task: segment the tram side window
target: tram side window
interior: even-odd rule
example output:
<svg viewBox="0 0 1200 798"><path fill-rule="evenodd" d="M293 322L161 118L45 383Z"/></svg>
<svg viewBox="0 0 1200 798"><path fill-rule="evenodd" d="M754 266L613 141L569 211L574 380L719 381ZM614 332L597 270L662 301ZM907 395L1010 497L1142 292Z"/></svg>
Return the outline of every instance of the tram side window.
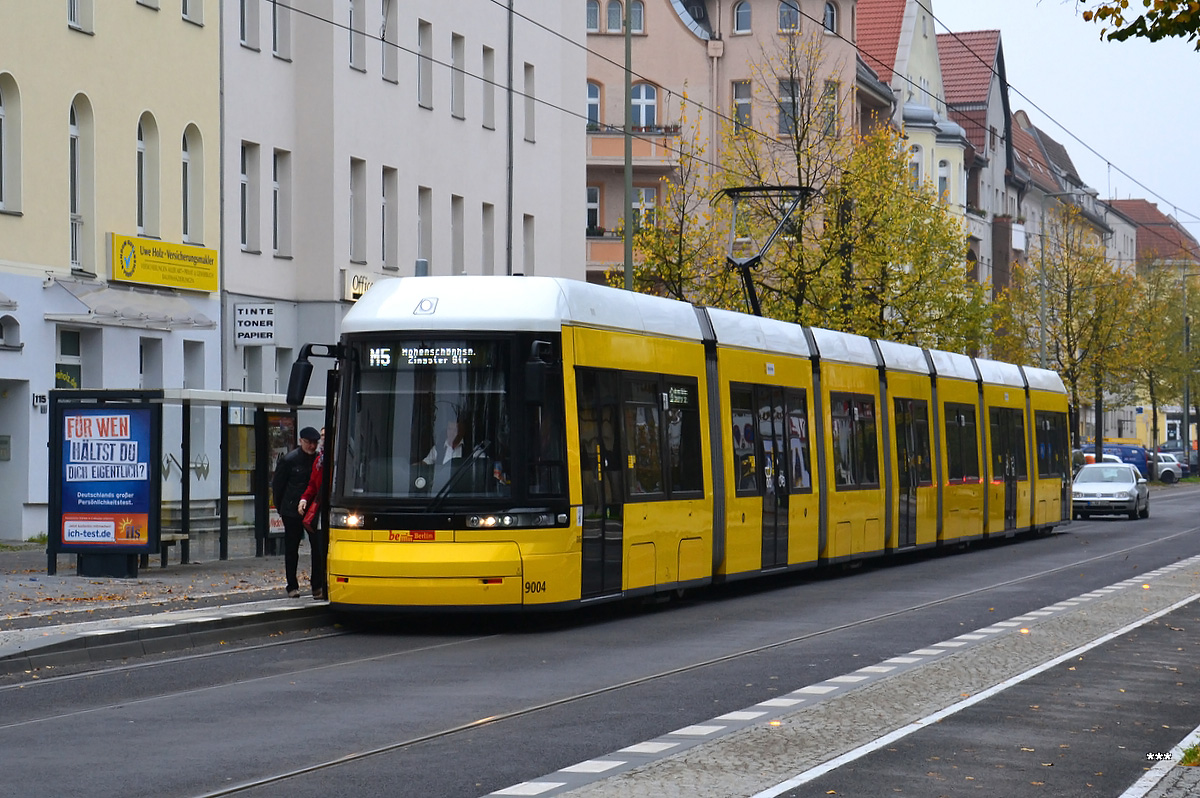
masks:
<svg viewBox="0 0 1200 798"><path fill-rule="evenodd" d="M1069 473L1069 448L1067 442L1067 419L1064 412L1039 411L1035 414L1038 473L1038 477L1061 476Z"/></svg>
<svg viewBox="0 0 1200 798"><path fill-rule="evenodd" d="M698 383L694 380L680 381L667 381L667 415L666 428L670 475L670 489L672 493L703 492L703 476L699 412Z"/></svg>
<svg viewBox="0 0 1200 798"><path fill-rule="evenodd" d="M978 482L980 478L975 408L971 405L947 402L944 407L947 456L947 478L952 483Z"/></svg>
<svg viewBox="0 0 1200 798"><path fill-rule="evenodd" d="M735 485L737 494L757 494L758 490L755 457L755 414L753 405L752 390L748 387L732 387L731 392L732 433Z"/></svg>
<svg viewBox="0 0 1200 798"><path fill-rule="evenodd" d="M991 447L993 463L993 478L1000 476L1012 476L1019 480L1028 477L1024 425L1024 413L1018 409L993 407L990 411L991 437Z"/></svg>
<svg viewBox="0 0 1200 798"><path fill-rule="evenodd" d="M791 493L807 492L811 490L811 477L809 439L807 416L806 391L788 390L786 394L787 414L787 433L790 464Z"/></svg>
<svg viewBox="0 0 1200 798"><path fill-rule="evenodd" d="M625 449L627 453L626 482L630 496L643 496L647 494L659 494L663 492L663 474L661 452L660 423L656 382L642 379L626 379L625 384L624 407L624 423Z"/></svg>
<svg viewBox="0 0 1200 798"><path fill-rule="evenodd" d="M838 489L850 488L875 487L879 486L875 402L873 397L863 395L831 393L834 471L835 485Z"/></svg>

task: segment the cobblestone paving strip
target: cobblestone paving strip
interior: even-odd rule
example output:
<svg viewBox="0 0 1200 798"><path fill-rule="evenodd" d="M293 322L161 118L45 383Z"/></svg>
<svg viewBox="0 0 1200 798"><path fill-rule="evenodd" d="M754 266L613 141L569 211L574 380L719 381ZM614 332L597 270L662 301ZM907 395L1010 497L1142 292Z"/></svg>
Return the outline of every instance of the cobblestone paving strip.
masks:
<svg viewBox="0 0 1200 798"><path fill-rule="evenodd" d="M573 798L676 798L728 798L757 795L802 773L896 731L1162 610L1200 598L1200 557L1123 582L953 639L971 645L920 649L863 670L870 673L889 664L902 664L905 669L883 673L863 685L852 685L839 678L792 692L783 701L804 699L788 708L777 699L745 709L750 714L770 705L773 711L749 720L754 724L670 753L617 774L570 789L564 771L496 793L509 795L569 795ZM631 760L627 753L617 752L598 761ZM840 685L822 696L825 687Z"/></svg>

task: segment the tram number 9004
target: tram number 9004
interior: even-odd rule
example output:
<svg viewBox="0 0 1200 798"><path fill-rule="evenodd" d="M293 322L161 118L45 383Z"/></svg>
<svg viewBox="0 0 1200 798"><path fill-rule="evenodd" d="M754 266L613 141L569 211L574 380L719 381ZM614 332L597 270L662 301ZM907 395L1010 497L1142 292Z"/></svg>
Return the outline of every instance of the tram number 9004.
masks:
<svg viewBox="0 0 1200 798"><path fill-rule="evenodd" d="M531 594L545 593L547 590L546 581L526 581L524 584L524 593Z"/></svg>

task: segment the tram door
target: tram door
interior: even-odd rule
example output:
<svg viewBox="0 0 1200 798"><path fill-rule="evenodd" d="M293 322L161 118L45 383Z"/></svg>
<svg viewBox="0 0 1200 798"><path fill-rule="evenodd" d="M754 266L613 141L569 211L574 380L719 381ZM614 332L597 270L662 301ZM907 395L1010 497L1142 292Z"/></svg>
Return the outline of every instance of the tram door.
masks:
<svg viewBox="0 0 1200 798"><path fill-rule="evenodd" d="M786 426L784 391L779 387L756 386L754 391L759 443L761 449L759 482L763 488L762 523L762 568L786 567L788 556L788 517L789 513L788 444Z"/></svg>
<svg viewBox="0 0 1200 798"><path fill-rule="evenodd" d="M897 528L898 534L897 547L902 548L915 546L917 541L918 509L918 486L931 484L932 480L929 444L927 403L923 400L898 398L894 400L895 410L895 430L898 478L897 484L898 502Z"/></svg>
<svg viewBox="0 0 1200 798"><path fill-rule="evenodd" d="M1023 413L1019 409L993 407L990 411L990 419L992 450L992 479L1002 478L1004 486L1004 530L1008 531L1016 529L1017 501L1017 483L1026 476L1026 457Z"/></svg>
<svg viewBox="0 0 1200 798"><path fill-rule="evenodd" d="M581 368L577 372L579 423L583 504L582 576L581 597L586 598L620 593L622 586L624 475L621 467L619 381L616 373Z"/></svg>

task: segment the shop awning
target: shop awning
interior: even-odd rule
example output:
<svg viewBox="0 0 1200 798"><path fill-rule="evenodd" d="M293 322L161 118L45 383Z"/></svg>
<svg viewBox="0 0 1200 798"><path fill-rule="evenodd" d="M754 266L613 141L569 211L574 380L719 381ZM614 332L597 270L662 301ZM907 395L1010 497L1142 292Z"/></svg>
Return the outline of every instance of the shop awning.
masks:
<svg viewBox="0 0 1200 798"><path fill-rule="evenodd" d="M187 299L175 293L121 287L110 284L70 281L55 281L83 304L84 313L49 313L45 315L46 320L59 322L121 326L160 330L187 329L215 329L216 322L193 307Z"/></svg>

